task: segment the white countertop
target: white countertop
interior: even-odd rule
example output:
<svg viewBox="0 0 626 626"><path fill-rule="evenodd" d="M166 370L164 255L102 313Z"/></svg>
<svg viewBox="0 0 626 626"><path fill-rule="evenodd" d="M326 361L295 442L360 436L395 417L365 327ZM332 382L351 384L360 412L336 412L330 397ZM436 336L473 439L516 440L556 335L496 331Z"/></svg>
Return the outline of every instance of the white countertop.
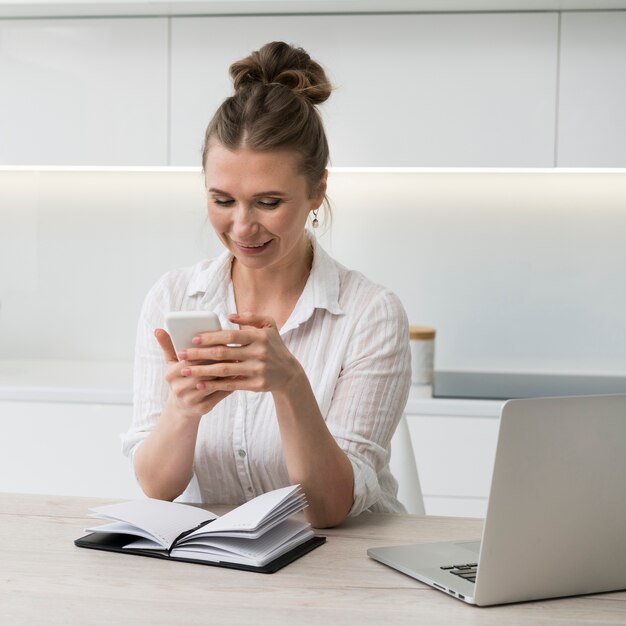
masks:
<svg viewBox="0 0 626 626"><path fill-rule="evenodd" d="M106 404L132 404L132 362L40 360L0 360L0 401L60 402ZM406 409L407 415L426 415L499 417L503 401L432 398L431 386L412 386Z"/></svg>
<svg viewBox="0 0 626 626"><path fill-rule="evenodd" d="M499 418L504 400L453 399L443 398L432 398L432 386L420 385L412 385L405 411L406 415L443 416L489 417Z"/></svg>

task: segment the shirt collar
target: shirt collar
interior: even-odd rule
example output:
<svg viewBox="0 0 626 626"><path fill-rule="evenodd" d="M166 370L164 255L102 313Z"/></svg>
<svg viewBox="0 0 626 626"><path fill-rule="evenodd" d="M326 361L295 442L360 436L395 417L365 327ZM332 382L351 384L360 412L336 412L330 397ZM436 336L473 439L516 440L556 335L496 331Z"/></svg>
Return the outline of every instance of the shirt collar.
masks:
<svg viewBox="0 0 626 626"><path fill-rule="evenodd" d="M199 265L191 278L186 293L186 297L193 297L200 296L202 300L202 309L211 310L217 314L224 328L236 327L226 318L236 310L231 278L231 267L233 255L226 250L213 260L203 262Z"/></svg>
<svg viewBox="0 0 626 626"><path fill-rule="evenodd" d="M306 233L311 243L313 250L313 261L311 271L304 289L289 318L281 329L281 335L308 321L316 309L324 309L335 315L343 315L344 312L339 302L340 284L339 266L326 252L317 241L312 233L307 229Z"/></svg>

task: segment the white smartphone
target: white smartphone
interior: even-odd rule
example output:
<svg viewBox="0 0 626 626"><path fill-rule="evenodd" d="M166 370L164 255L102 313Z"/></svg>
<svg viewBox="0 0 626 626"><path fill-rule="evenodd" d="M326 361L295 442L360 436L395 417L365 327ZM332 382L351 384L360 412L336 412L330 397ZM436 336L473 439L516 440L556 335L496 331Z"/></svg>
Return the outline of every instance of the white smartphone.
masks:
<svg viewBox="0 0 626 626"><path fill-rule="evenodd" d="M175 349L177 353L187 348L196 347L192 343L193 337L200 333L211 331L221 330L221 324L216 313L204 311L179 311L166 314L165 321L165 327L171 338Z"/></svg>

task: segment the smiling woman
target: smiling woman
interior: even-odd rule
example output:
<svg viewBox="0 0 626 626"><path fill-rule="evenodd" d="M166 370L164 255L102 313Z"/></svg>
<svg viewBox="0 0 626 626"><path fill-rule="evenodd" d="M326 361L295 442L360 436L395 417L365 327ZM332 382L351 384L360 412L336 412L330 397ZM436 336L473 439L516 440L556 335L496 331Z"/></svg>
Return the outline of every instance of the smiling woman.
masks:
<svg viewBox="0 0 626 626"><path fill-rule="evenodd" d="M328 98L332 89L322 68L302 49L275 41L230 66L236 92L222 103L207 128L203 156L209 219L226 250L220 257L165 274L149 292L140 315L136 348L133 422L124 439L125 452L132 457L137 478L145 493L152 497L237 505L263 492L300 482L310 503L306 513L314 527L332 526L366 509L389 512L404 511L396 496L398 486L388 466L390 441L406 403L410 381L408 323L402 306L395 294L338 264L325 253L306 226L310 215L315 229L319 207L325 203L328 145L317 106ZM199 333L188 348L176 353L168 334L162 328L165 315L174 309L215 311L224 330Z"/></svg>

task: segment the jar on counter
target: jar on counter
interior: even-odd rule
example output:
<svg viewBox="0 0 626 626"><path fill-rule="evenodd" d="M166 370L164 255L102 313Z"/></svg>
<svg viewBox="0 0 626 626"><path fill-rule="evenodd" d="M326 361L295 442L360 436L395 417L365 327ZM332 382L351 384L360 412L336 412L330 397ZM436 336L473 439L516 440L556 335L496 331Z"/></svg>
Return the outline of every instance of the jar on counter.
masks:
<svg viewBox="0 0 626 626"><path fill-rule="evenodd" d="M409 332L411 351L412 379L412 383L418 385L428 385L432 384L434 363L434 344L436 332L433 327L410 325Z"/></svg>

